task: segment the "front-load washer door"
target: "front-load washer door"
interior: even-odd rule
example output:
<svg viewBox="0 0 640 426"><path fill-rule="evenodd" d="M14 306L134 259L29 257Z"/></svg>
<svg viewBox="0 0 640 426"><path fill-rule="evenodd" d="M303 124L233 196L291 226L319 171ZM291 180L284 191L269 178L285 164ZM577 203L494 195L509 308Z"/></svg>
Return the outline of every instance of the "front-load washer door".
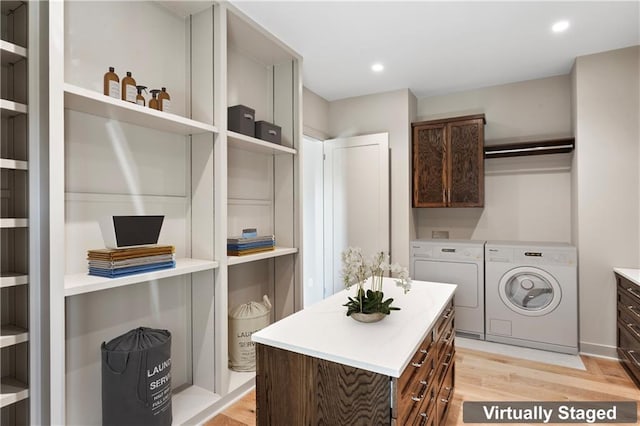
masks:
<svg viewBox="0 0 640 426"><path fill-rule="evenodd" d="M498 289L501 300L508 308L517 313L527 316L542 316L550 313L557 307L561 300L561 289L556 279L549 273L541 269L534 267L517 267L506 272L500 280Z"/></svg>

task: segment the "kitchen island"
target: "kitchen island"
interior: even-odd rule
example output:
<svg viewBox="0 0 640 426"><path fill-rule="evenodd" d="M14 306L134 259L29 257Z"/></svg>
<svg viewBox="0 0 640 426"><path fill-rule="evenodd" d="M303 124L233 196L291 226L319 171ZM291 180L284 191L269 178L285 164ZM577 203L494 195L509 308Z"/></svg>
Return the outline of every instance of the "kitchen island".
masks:
<svg viewBox="0 0 640 426"><path fill-rule="evenodd" d="M389 278L385 278L384 288L385 298L394 297L393 306L400 307L378 323L360 323L345 315L347 296L356 294L356 289L345 290L275 323L253 335L252 339L256 344L256 400L258 425L343 425L440 424L446 417L454 386L455 357L453 297L456 285L414 281L410 292L406 294Z"/></svg>
<svg viewBox="0 0 640 426"><path fill-rule="evenodd" d="M617 352L621 364L635 383L640 389L640 269L630 268L614 268L616 280L617 298Z"/></svg>

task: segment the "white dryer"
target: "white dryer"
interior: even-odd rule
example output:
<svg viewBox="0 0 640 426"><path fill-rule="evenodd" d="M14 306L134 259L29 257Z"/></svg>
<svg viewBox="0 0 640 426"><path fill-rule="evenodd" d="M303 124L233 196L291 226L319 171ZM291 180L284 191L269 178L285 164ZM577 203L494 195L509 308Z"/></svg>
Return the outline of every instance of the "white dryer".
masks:
<svg viewBox="0 0 640 426"><path fill-rule="evenodd" d="M410 274L413 279L433 282L452 283L458 286L455 293L455 327L457 336L485 340L484 301L484 241L454 240L441 240L416 240L411 242L410 249Z"/></svg>
<svg viewBox="0 0 640 426"><path fill-rule="evenodd" d="M531 242L488 242L485 247L486 322L486 340L490 341L574 354L578 352L577 260L576 248L568 244Z"/></svg>

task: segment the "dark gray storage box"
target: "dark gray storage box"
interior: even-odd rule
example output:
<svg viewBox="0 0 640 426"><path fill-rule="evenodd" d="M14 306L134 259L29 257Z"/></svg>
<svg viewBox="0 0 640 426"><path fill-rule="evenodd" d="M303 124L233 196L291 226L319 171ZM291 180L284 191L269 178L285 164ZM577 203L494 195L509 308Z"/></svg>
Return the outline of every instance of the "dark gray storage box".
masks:
<svg viewBox="0 0 640 426"><path fill-rule="evenodd" d="M228 130L243 134L248 136L255 137L255 130L254 126L255 120L255 110L243 105L237 105L235 106L228 107Z"/></svg>
<svg viewBox="0 0 640 426"><path fill-rule="evenodd" d="M282 143L281 142L281 127L273 124L266 121L257 121L255 124L255 137L266 141L278 144Z"/></svg>

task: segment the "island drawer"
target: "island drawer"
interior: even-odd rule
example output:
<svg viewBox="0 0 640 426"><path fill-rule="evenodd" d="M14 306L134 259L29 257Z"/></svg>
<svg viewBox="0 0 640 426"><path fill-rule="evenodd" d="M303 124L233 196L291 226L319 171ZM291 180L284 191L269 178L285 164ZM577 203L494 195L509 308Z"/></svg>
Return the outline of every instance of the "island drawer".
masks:
<svg viewBox="0 0 640 426"><path fill-rule="evenodd" d="M436 344L437 354L437 360L440 365L448 355L449 356L452 351L454 346L455 336L455 317L453 313L451 313L443 329L440 337Z"/></svg>
<svg viewBox="0 0 640 426"><path fill-rule="evenodd" d="M414 354L410 362L407 366L398 380L398 389L402 397L414 390L418 381L426 379L434 373L433 368L437 352L433 337L433 333L431 330L427 335Z"/></svg>
<svg viewBox="0 0 640 426"><path fill-rule="evenodd" d="M441 339L441 338L446 332L450 326L454 314L454 310L453 299L447 303L447 304L437 322L434 328L435 335L434 338L437 341Z"/></svg>
<svg viewBox="0 0 640 426"><path fill-rule="evenodd" d="M455 381L455 364L453 361L448 367L441 387L436 399L436 414L437 424L444 424L453 396Z"/></svg>

